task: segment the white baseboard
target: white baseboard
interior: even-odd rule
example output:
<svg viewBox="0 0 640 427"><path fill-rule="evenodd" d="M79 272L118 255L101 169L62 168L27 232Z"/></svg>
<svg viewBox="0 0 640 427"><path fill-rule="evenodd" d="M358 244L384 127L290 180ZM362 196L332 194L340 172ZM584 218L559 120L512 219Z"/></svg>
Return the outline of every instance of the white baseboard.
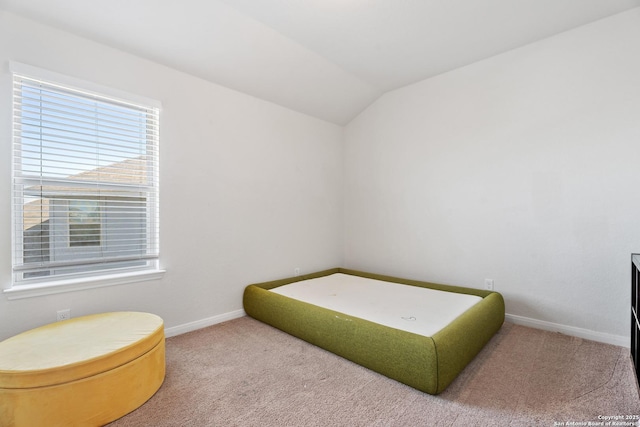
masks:
<svg viewBox="0 0 640 427"><path fill-rule="evenodd" d="M630 348L630 339L626 336L615 335L598 332L576 327L559 324L516 315L510 314L505 314L505 320L511 323L543 330L562 333L568 335L590 340ZM165 329L165 337L171 337L193 331L227 321L242 317L246 315L245 311L241 309L235 311L172 327Z"/></svg>
<svg viewBox="0 0 640 427"><path fill-rule="evenodd" d="M576 327L559 324L525 317L511 314L505 314L505 320L512 323L533 328L562 333L568 335L590 340L630 348L630 338L626 336L615 335L598 332Z"/></svg>
<svg viewBox="0 0 640 427"><path fill-rule="evenodd" d="M193 331L210 326L230 320L242 317L246 315L244 310L240 309L235 311L226 313L208 318L172 327L165 329L165 337L171 337Z"/></svg>

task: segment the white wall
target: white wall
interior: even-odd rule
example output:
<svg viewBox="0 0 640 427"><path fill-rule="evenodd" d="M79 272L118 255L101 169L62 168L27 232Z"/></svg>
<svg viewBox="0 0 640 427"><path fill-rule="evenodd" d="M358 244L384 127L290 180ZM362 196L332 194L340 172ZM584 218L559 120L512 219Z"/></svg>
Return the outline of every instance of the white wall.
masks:
<svg viewBox="0 0 640 427"><path fill-rule="evenodd" d="M636 9L386 94L345 128L345 267L481 288L486 277L495 280L495 289L503 293L512 319L593 332L592 337L629 344L630 254L640 248L640 9Z"/></svg>
<svg viewBox="0 0 640 427"><path fill-rule="evenodd" d="M154 312L163 317L168 328L180 329L192 322L203 322L240 311L242 290L249 283L292 275L296 266L304 273L340 265L342 254L342 128L227 89L69 34L0 11L0 201L0 251L0 287L9 287L11 278L10 223L11 82L7 60L21 62L159 100L164 104L161 114L161 264L168 271L162 280L9 301L0 293L0 339L56 319L56 310L70 308L72 316L111 310L137 310Z"/></svg>

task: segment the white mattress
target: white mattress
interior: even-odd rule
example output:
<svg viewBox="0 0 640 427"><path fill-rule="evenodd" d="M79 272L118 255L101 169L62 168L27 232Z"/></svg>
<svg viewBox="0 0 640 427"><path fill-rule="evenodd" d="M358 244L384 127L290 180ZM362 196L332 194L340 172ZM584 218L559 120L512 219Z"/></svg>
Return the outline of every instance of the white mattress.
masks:
<svg viewBox="0 0 640 427"><path fill-rule="evenodd" d="M270 291L295 299L394 328L426 336L432 336L483 298L477 296L461 294L387 282L340 273L297 282L275 288Z"/></svg>

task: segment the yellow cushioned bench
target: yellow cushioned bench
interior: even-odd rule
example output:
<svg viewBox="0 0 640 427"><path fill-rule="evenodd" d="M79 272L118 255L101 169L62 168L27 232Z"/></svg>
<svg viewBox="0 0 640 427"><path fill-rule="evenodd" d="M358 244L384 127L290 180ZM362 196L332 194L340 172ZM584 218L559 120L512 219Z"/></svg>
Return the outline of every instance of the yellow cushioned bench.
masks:
<svg viewBox="0 0 640 427"><path fill-rule="evenodd" d="M19 334L0 343L0 425L5 426L25 427L46 426L98 426L106 424L136 409L150 398L162 385L165 375L165 342L163 320L154 314L134 312L115 312L85 316L47 325Z"/></svg>

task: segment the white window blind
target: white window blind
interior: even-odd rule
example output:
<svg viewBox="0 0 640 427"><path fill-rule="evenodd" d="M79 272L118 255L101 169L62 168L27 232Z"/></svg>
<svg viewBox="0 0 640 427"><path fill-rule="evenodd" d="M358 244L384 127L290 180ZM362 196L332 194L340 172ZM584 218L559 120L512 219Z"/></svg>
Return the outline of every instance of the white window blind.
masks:
<svg viewBox="0 0 640 427"><path fill-rule="evenodd" d="M13 277L15 286L80 277L91 277L133 271L156 269L159 254L158 185L159 109L154 106L145 106L62 85L13 72Z"/></svg>

